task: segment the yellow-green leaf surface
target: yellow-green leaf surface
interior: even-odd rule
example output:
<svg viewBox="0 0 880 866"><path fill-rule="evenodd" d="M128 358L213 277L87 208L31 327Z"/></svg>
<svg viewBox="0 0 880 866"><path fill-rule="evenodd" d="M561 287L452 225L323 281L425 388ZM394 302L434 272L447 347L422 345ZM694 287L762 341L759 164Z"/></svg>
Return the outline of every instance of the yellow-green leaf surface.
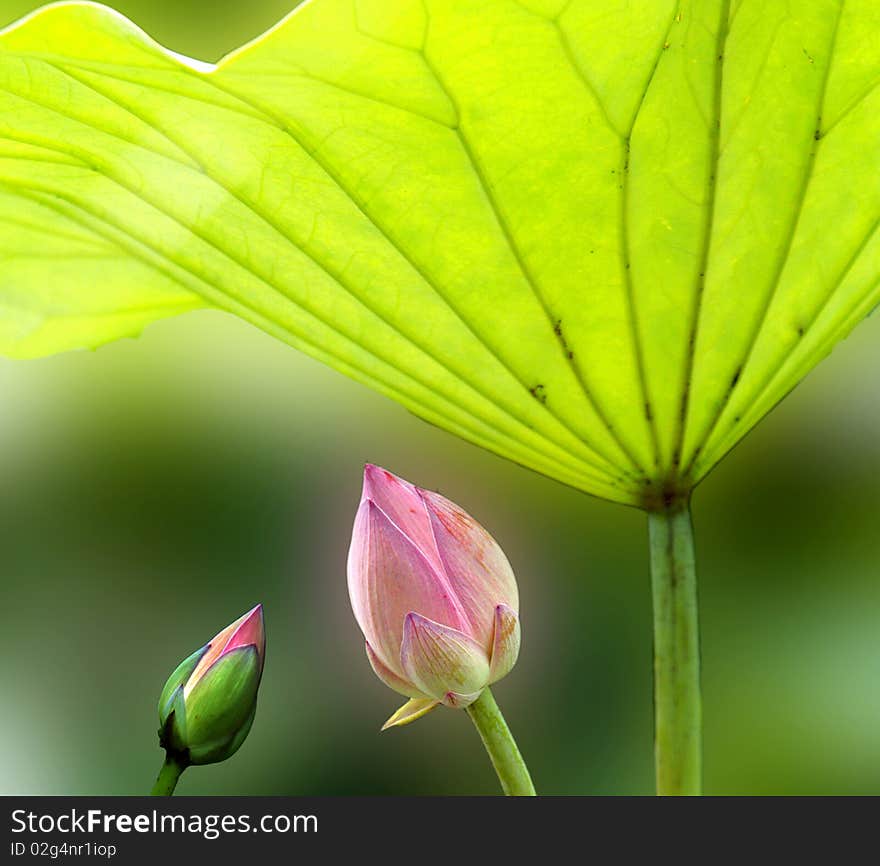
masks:
<svg viewBox="0 0 880 866"><path fill-rule="evenodd" d="M433 423L552 477L608 499L647 507L690 488L880 300L880 5L874 0L689 0L310 0L267 34L213 67L173 55L105 6L78 3L49 6L0 34L0 352L22 358L100 343L136 332L151 320L202 306L223 308L390 396Z"/></svg>

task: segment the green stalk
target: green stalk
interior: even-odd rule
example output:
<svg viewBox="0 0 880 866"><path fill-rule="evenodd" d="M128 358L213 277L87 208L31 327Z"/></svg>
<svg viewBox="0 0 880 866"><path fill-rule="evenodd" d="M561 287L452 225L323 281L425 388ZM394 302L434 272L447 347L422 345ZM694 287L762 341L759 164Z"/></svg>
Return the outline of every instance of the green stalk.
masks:
<svg viewBox="0 0 880 866"><path fill-rule="evenodd" d="M648 512L654 615L654 678L656 787L658 795L700 795L702 787L700 657L696 579L693 534L689 505L687 501L676 503L661 511Z"/></svg>
<svg viewBox="0 0 880 866"><path fill-rule="evenodd" d="M535 796L535 790L527 768L500 710L488 686L478 699L468 707L466 711L475 725L499 779L504 794L508 796Z"/></svg>
<svg viewBox="0 0 880 866"><path fill-rule="evenodd" d="M171 796L174 791L180 777L187 765L173 756L170 752L167 752L165 761L159 773L156 781L151 792L151 796Z"/></svg>

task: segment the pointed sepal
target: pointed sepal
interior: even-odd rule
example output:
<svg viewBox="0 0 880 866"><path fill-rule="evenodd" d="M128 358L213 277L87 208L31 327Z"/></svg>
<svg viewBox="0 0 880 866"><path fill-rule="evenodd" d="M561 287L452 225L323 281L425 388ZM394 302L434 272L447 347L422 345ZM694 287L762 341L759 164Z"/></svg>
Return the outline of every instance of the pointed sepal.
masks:
<svg viewBox="0 0 880 866"><path fill-rule="evenodd" d="M406 725L422 717L439 705L439 701L429 698L413 698L408 701L397 710L383 725L381 730L384 731L390 728Z"/></svg>
<svg viewBox="0 0 880 866"><path fill-rule="evenodd" d="M182 756L188 754L187 739L187 717L183 684L179 684L167 699L164 708L164 713L160 713L159 741L162 748L171 753Z"/></svg>

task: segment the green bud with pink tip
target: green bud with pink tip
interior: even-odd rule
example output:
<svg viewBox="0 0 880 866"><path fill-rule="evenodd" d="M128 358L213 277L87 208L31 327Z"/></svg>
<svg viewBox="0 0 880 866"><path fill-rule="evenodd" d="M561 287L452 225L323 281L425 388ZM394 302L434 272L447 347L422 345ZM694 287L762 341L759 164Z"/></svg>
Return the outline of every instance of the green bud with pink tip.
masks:
<svg viewBox="0 0 880 866"><path fill-rule="evenodd" d="M166 753L166 761L153 794L171 794L180 774L187 766L214 763L225 760L235 753L244 741L253 722L265 655L265 636L262 607L258 605L221 631L210 641L179 664L166 682L159 700L159 740Z"/></svg>

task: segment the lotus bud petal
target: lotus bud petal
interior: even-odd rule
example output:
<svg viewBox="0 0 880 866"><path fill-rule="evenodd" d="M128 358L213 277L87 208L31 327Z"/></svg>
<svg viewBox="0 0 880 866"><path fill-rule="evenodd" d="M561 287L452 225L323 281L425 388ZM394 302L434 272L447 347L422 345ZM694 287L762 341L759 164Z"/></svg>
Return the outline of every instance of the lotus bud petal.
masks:
<svg viewBox="0 0 880 866"><path fill-rule="evenodd" d="M265 657L265 636L262 607L259 605L224 629L207 644L183 661L171 675L163 688L159 703L160 744L185 764L207 764L224 760L234 754L246 737L254 718L258 691Z"/></svg>
<svg viewBox="0 0 880 866"><path fill-rule="evenodd" d="M401 664L410 680L427 696L441 702L458 706L465 700L463 696L470 695L475 699L489 681L490 664L485 650L472 638L460 631L440 624L414 613L409 613L405 619L404 634L401 650Z"/></svg>
<svg viewBox="0 0 880 866"><path fill-rule="evenodd" d="M405 696L413 698L421 698L421 692L406 680L396 674L384 665L372 649L368 643L365 644L368 658L373 669L377 676L391 689Z"/></svg>
<svg viewBox="0 0 880 866"><path fill-rule="evenodd" d="M463 709L478 698L485 687L507 675L516 661L520 640L517 585L511 568L498 543L471 516L443 496L420 488L378 467L367 465L348 558L348 586L354 615L366 639L366 654L375 673L387 686L410 699L384 726L389 727L409 723L440 704Z"/></svg>
<svg viewBox="0 0 880 866"><path fill-rule="evenodd" d="M521 634L519 619L515 611L507 605L501 604L496 607L492 650L490 664L490 682L496 682L505 676L513 668L519 653Z"/></svg>

